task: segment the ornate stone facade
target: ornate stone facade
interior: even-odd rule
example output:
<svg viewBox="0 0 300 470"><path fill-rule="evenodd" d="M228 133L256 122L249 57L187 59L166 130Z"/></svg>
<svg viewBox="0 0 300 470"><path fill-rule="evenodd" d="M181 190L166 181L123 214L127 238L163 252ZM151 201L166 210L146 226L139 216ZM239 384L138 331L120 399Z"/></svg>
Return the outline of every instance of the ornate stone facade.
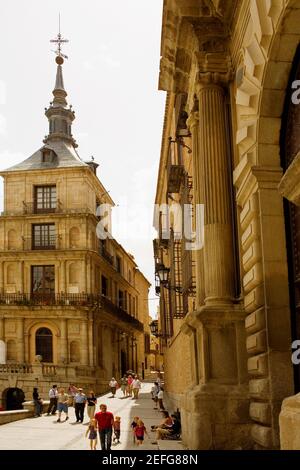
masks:
<svg viewBox="0 0 300 470"><path fill-rule="evenodd" d="M262 0L223 1L219 0L164 0L159 88L167 92L166 106L156 200L159 205L176 201L182 204L187 177L192 182L191 199L193 204L204 204L204 246L190 254L190 262L194 270L196 291L189 294L180 319L175 316L180 300L167 309L165 292L172 296L175 283L161 286L161 310L168 318L168 328L162 313L161 328L166 333L164 342L166 386L169 397L175 408L181 408L184 441L193 449L279 448L279 412L283 399L299 389L298 368L294 380L291 358L291 340L299 338L300 329L296 319L298 295L293 251L297 249L299 190L298 164L300 144L297 131L299 107L290 105L292 81L299 77L300 2L296 0L273 2ZM178 142L177 155L183 168L176 192L168 191L170 148L172 141ZM160 240L158 267L162 264L171 268L172 243ZM178 272L177 294L183 295L186 267L183 260L186 255L182 248ZM187 116L187 128L183 134L179 116ZM177 374L178 366L183 372L182 381Z"/></svg>
<svg viewBox="0 0 300 470"><path fill-rule="evenodd" d="M37 385L42 396L46 399L49 387L54 383L65 386L71 382L98 393L105 391L112 376L118 377L130 368L142 375L150 371L147 361L150 352L145 349L146 338L150 336L148 302L149 283L139 270L132 256L112 237L102 240L97 235L97 227L101 217L95 209L102 204L114 205L111 198L96 175L97 164L92 160L86 163L79 157L71 130L74 112L67 104L62 73L62 60L59 56L53 101L45 113L49 121L49 135L45 138L43 147L22 163L1 172L5 184L4 211L0 219L0 335L1 347L0 388L3 408L17 405L12 400L13 394L21 396L21 389L31 399L32 387Z"/></svg>

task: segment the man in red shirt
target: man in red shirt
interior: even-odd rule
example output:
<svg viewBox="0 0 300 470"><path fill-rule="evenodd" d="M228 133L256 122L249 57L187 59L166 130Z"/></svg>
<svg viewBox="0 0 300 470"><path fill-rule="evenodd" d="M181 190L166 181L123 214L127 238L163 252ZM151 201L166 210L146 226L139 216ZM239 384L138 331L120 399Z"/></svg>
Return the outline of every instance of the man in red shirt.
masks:
<svg viewBox="0 0 300 470"><path fill-rule="evenodd" d="M100 404L100 412L95 414L95 419L97 420L100 440L102 450L107 450L107 451L111 450L112 430L113 429L114 417L112 413L107 411L107 406L104 404Z"/></svg>

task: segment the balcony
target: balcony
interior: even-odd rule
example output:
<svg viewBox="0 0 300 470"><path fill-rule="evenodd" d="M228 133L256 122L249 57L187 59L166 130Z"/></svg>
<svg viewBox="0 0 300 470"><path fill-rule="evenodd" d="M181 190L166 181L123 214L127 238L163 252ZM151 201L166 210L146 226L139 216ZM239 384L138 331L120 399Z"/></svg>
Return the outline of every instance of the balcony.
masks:
<svg viewBox="0 0 300 470"><path fill-rule="evenodd" d="M103 296L101 296L100 300L100 304L102 309L107 311L122 320L128 323L131 323L133 327L142 332L144 328L142 323L138 320L130 315L126 311L112 303L109 299Z"/></svg>
<svg viewBox="0 0 300 470"><path fill-rule="evenodd" d="M99 254L108 262L113 266L114 264L114 258L104 247L101 242L100 240L99 243Z"/></svg>
<svg viewBox="0 0 300 470"><path fill-rule="evenodd" d="M107 298L103 296L83 293L79 294L59 293L61 294L33 293L6 293L4 294L0 294L0 305L11 306L23 306L25 307L40 306L89 307L89 308L94 307L106 311L111 314L116 318L132 325L136 329L140 331L144 329L143 325L140 321L133 317L124 310L114 304Z"/></svg>
<svg viewBox="0 0 300 470"><path fill-rule="evenodd" d="M60 236L56 235L53 235L42 238L28 237L22 237L22 249L27 251L28 250L52 250L59 249Z"/></svg>
<svg viewBox="0 0 300 470"><path fill-rule="evenodd" d="M32 215L37 215L60 214L87 214L87 213L95 215L95 211L88 207L69 208L63 207L62 203L58 200L55 208L44 208L40 209L36 208L35 202L27 202L23 201L23 206L19 209L2 211L0 216L9 216Z"/></svg>
<svg viewBox="0 0 300 470"><path fill-rule="evenodd" d="M167 191L169 194L174 193L179 193L180 191L181 183L185 172L180 149L180 144L176 139L175 141L170 138L169 145L169 150L167 166Z"/></svg>
<svg viewBox="0 0 300 470"><path fill-rule="evenodd" d="M59 213L63 213L62 203L61 203L59 199L56 202L56 203L55 207L51 207L47 208L48 207L42 208L38 208L36 202L27 202L23 201L23 214L25 215L40 214Z"/></svg>
<svg viewBox="0 0 300 470"><path fill-rule="evenodd" d="M89 294L71 294L63 293L59 294L33 293L8 293L4 294L0 294L0 305L23 306L88 306L93 304L93 296Z"/></svg>

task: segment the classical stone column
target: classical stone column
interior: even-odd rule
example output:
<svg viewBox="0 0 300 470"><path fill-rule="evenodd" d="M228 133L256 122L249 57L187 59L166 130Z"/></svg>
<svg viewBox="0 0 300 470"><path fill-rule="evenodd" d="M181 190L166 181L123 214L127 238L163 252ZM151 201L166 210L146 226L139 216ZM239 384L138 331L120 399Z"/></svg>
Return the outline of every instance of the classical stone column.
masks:
<svg viewBox="0 0 300 470"><path fill-rule="evenodd" d="M81 341L81 361L82 365L88 365L89 361L88 360L89 351L88 350L88 327L87 320L83 320L81 323L80 331Z"/></svg>
<svg viewBox="0 0 300 470"><path fill-rule="evenodd" d="M203 189L204 215L204 256L205 278L205 304L211 305L230 303L234 295L234 274L233 251L231 205L231 191L229 159L231 158L229 152L226 135L226 111L225 92L223 86L224 82L228 76L228 73L200 72L197 92L199 103L199 139L200 143L198 173L199 177L198 186Z"/></svg>
<svg viewBox="0 0 300 470"><path fill-rule="evenodd" d="M192 151L193 173L194 204L194 208L201 204L204 204L204 185L201 184L204 178L201 171L203 171L200 159L199 138L199 120L198 101L195 101L194 108L188 120L188 125L192 135ZM205 294L204 265L204 255L203 248L197 250L195 254L196 268L196 309L197 309L204 304ZM197 218L198 212L194 210Z"/></svg>
<svg viewBox="0 0 300 470"><path fill-rule="evenodd" d="M18 362L20 363L24 363L25 361L25 351L24 332L24 318L20 318L17 322L17 352Z"/></svg>
<svg viewBox="0 0 300 470"><path fill-rule="evenodd" d="M67 334L67 320L62 318L60 326L61 330L60 343L60 355L59 362L62 362L64 359L64 362L68 362L68 353Z"/></svg>

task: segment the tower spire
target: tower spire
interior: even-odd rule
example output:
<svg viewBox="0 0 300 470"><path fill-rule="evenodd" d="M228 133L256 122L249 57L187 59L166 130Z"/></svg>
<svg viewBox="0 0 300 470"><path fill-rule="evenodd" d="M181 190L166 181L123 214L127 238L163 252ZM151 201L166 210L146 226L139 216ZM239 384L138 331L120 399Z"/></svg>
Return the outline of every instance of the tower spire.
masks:
<svg viewBox="0 0 300 470"><path fill-rule="evenodd" d="M67 109L67 100L66 102L67 93L64 86L62 66L64 62L64 59L69 59L66 55L62 53L62 45L69 42L68 40L62 37L60 29L60 14L59 17L59 31L56 38L49 41L57 45L57 47L55 51L57 68L55 86L53 92L52 91L54 97L53 102L50 103L50 107L46 109L45 113L49 121L49 135L45 138L44 142L47 143L52 140L62 140L70 142L75 148L77 145L71 134L71 129L72 123L75 118L75 114L71 106Z"/></svg>

